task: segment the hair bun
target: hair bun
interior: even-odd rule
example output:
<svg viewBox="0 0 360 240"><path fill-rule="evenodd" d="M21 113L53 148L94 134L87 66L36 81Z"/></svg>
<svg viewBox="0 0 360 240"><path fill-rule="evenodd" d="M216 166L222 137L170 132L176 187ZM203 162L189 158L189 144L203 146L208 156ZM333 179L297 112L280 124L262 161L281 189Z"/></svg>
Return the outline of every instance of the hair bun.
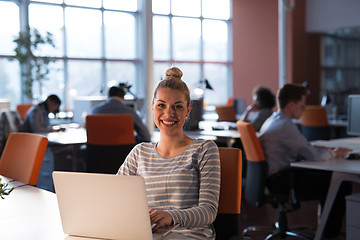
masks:
<svg viewBox="0 0 360 240"><path fill-rule="evenodd" d="M182 71L178 68L176 67L172 67L168 68L165 72L165 76L164 80L167 79L175 78L176 79L181 80L181 79L183 75Z"/></svg>

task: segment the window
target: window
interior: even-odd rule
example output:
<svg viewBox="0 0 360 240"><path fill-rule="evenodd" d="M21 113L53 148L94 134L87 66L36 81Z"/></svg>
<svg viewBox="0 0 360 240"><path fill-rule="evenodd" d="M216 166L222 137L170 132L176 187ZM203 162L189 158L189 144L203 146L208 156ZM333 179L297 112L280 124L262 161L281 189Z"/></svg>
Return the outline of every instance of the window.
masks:
<svg viewBox="0 0 360 240"><path fill-rule="evenodd" d="M229 0L153 0L152 10L154 15L153 18L153 35L154 75L155 83L163 77L164 71L168 66L168 61L182 69L184 74L183 79L188 85L191 91L200 86L200 81L206 78L212 86L214 90L205 90L205 101L209 104L218 104L225 103L230 94L231 82L231 67L232 63L231 48L231 42L229 41L231 20L230 16L231 8Z"/></svg>
<svg viewBox="0 0 360 240"><path fill-rule="evenodd" d="M20 86L20 67L17 61L9 61L9 57L14 54L13 50L15 47L13 40L18 33L20 28L19 21L19 8L15 3L9 2L0 1L0 66L0 98L4 98L10 100L11 105L11 109L15 109L16 105L20 102L21 93Z"/></svg>
<svg viewBox="0 0 360 240"><path fill-rule="evenodd" d="M56 49L42 49L41 55L53 56L57 58L50 71L49 80L45 82L40 86L35 84L33 88L34 94L38 99L44 99L49 93L56 93L64 99L64 108L71 110L74 98L81 96L89 96L106 95L109 86L124 82L134 85L137 77L136 73L139 63L138 50L137 13L137 0L90 0L86 1L70 0L55 0L51 1L30 1L29 8L29 25L43 33L47 31L53 33Z"/></svg>
<svg viewBox="0 0 360 240"><path fill-rule="evenodd" d="M52 33L56 48L44 47L35 52L38 56L51 57L57 61L50 64L49 80L42 83L33 85L34 98L40 101L50 94L58 94L62 99L62 110L71 110L74 98L84 96L106 95L108 87L121 82L125 82L132 86L131 91L142 98L146 91L142 88L147 80L146 75L141 72L145 60L141 58L144 44L141 28L143 24L142 9L137 8L147 0L89 0L85 1L71 0L32 0L28 1L6 0L0 0L0 83L3 87L0 91L0 98L10 98L13 109L21 100L21 78L20 67L17 61L8 61L14 54L15 45L13 40L20 30L19 13L28 8L28 21L30 27L38 29L41 34L48 32ZM154 86L163 77L164 71L170 63L177 65L184 71L184 80L191 90L199 86L201 80L207 78L215 91L205 91L205 100L210 104L219 104L225 101L229 95L231 86L231 71L232 63L230 34L231 36L231 0L152 0L153 22L153 32Z"/></svg>

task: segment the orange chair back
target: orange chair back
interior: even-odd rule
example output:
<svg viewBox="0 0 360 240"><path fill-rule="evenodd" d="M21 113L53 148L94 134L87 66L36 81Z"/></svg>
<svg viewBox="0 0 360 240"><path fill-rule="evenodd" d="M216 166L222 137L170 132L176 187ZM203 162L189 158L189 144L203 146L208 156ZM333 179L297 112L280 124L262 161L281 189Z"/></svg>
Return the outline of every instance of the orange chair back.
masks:
<svg viewBox="0 0 360 240"><path fill-rule="evenodd" d="M36 134L26 133L11 133L7 141L3 152L1 157L0 164L0 175L19 181L26 184L32 185L36 185L45 153L48 143L48 139L44 136Z"/></svg>
<svg viewBox="0 0 360 240"><path fill-rule="evenodd" d="M315 127L320 127L329 126L326 109L322 106L318 105L307 105L300 119L300 121L301 125Z"/></svg>
<svg viewBox="0 0 360 240"><path fill-rule="evenodd" d="M258 139L255 131L253 127L250 123L239 120L236 124L237 124L237 128L240 133L241 142L242 142L246 156L247 160L250 161L256 162L265 161L265 158L260 143Z"/></svg>
<svg viewBox="0 0 360 240"><path fill-rule="evenodd" d="M218 213L233 214L240 214L241 205L242 179L242 159L241 150L237 148L232 148L220 147L219 150L221 166L221 185L219 203L218 209Z"/></svg>
<svg viewBox="0 0 360 240"><path fill-rule="evenodd" d="M134 126L131 114L92 114L86 116L87 144L102 145L116 145L135 144Z"/></svg>
<svg viewBox="0 0 360 240"><path fill-rule="evenodd" d="M232 122L236 122L236 113L233 105L216 105L215 107L216 112L218 115L218 121L225 121Z"/></svg>
<svg viewBox="0 0 360 240"><path fill-rule="evenodd" d="M16 108L17 111L21 120L24 120L26 116L27 111L35 104L30 103L28 104L18 104Z"/></svg>

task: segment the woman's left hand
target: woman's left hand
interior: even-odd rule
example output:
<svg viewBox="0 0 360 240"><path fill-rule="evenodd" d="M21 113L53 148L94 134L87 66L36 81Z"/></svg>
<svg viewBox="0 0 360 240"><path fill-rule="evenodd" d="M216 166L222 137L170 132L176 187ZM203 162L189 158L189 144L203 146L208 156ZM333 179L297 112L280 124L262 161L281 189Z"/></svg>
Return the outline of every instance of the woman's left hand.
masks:
<svg viewBox="0 0 360 240"><path fill-rule="evenodd" d="M164 225L167 226L172 224L173 222L172 216L168 213L169 212L153 209L149 209L150 218L152 226L154 224L155 224L152 229L153 233L154 232L159 228Z"/></svg>

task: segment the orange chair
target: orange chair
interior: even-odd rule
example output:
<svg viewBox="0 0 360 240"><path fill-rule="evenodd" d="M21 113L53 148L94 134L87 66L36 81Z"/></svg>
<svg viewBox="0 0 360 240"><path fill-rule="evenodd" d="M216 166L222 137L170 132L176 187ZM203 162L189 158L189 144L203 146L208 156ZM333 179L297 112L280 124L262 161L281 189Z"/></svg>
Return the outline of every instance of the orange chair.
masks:
<svg viewBox="0 0 360 240"><path fill-rule="evenodd" d="M24 133L11 133L8 139L1 157L0 164L0 175L19 181L26 184L32 185L36 185L45 153L47 148L48 140L45 136L40 135L36 134Z"/></svg>
<svg viewBox="0 0 360 240"><path fill-rule="evenodd" d="M214 224L216 230L216 234L219 239L229 239L233 236L237 236L242 232L237 228L240 224L241 197L242 187L242 157L241 150L237 148L220 147L219 150L221 166L221 185L219 202L218 211L217 217Z"/></svg>
<svg viewBox="0 0 360 240"><path fill-rule="evenodd" d="M27 111L35 104L30 103L28 104L18 104L16 108L16 110L18 113L21 120L24 120L26 116Z"/></svg>
<svg viewBox="0 0 360 240"><path fill-rule="evenodd" d="M116 173L128 154L135 145L134 124L133 125L132 115L128 114L93 114L91 115L87 115L86 120L87 142L86 146L87 150L86 163L86 168L88 172L99 173Z"/></svg>
<svg viewBox="0 0 360 240"><path fill-rule="evenodd" d="M216 112L218 115L218 121L225 121L232 122L236 122L236 114L235 109L233 105L216 105L215 108Z"/></svg>
<svg viewBox="0 0 360 240"><path fill-rule="evenodd" d="M243 236L247 236L250 231L269 231L270 233L265 239L271 239L278 236L283 240L287 236L297 237L303 239L312 239L312 238L296 231L300 230L307 229L312 227L304 226L289 228L287 222L287 213L299 207L298 204L297 199L294 198L294 189L292 185L292 176L291 171L285 171L281 174L289 178L289 186L288 193L273 193L267 190L266 185L271 185L271 181L267 177L267 163L266 163L263 151L252 124L242 121L237 121L237 127L240 133L240 137L243 145L247 161L247 165L245 185L245 198L248 204L257 207L261 207L264 203L268 203L275 207L279 207L278 221L271 226L251 226L244 229Z"/></svg>
<svg viewBox="0 0 360 240"><path fill-rule="evenodd" d="M306 137L308 141L319 140L326 140L330 139L330 127L328 121L326 109L322 106L318 105L307 105L300 119L301 126L301 130L302 134Z"/></svg>

